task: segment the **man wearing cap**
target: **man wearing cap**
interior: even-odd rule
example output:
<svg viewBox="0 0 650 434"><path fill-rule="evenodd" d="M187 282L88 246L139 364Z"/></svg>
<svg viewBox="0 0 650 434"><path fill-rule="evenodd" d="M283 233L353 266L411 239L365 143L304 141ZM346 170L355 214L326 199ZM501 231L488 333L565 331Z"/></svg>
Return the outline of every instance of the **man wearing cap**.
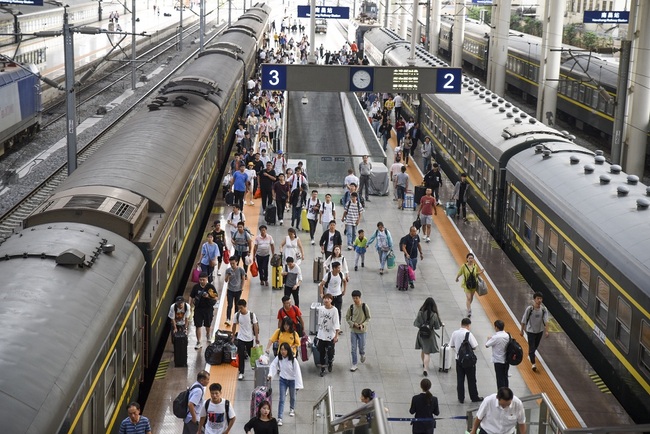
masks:
<svg viewBox="0 0 650 434"><path fill-rule="evenodd" d="M172 340L174 335L179 331L187 331L189 327L190 309L189 304L185 302L184 298L181 296L177 296L174 304L170 308L168 316L171 322L172 330Z"/></svg>
<svg viewBox="0 0 650 434"><path fill-rule="evenodd" d="M283 152L280 148L276 152L276 156L272 159L273 164L273 168L276 174L278 175L282 173L285 173L286 167L286 159L283 154Z"/></svg>
<svg viewBox="0 0 650 434"><path fill-rule="evenodd" d="M247 195L249 198L249 205L254 205L253 198L254 200L254 189L257 184L257 173L254 168L255 164L252 161L247 164L247 168L245 172L247 176L247 182L246 186L247 190Z"/></svg>
<svg viewBox="0 0 650 434"><path fill-rule="evenodd" d="M201 340L201 327L205 327L208 342L211 342L211 328L214 312L214 305L216 304L218 297L216 288L210 283L208 283L208 273L202 272L199 277L199 283L195 284L190 294L191 300L191 306L194 307L194 323L196 331L196 336L197 342L194 349L198 350L202 347Z"/></svg>

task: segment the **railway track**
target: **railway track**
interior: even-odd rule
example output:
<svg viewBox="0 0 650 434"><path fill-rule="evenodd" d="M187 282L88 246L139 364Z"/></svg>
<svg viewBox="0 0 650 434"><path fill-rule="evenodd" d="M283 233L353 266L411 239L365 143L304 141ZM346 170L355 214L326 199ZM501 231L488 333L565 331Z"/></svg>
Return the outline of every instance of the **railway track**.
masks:
<svg viewBox="0 0 650 434"><path fill-rule="evenodd" d="M123 74L98 90L87 96L82 100L77 102L77 108L91 101L95 98L108 90L126 78L130 76L130 64L127 62L110 71L109 71L101 77L81 87L77 92L78 97L83 93L88 91L115 74L128 68L128 72ZM177 45L173 42L177 39L177 35L173 35L168 38L143 52L137 55L136 60L146 59L149 62L158 58L172 49ZM65 110L62 113L49 115L52 116L44 122L40 129L44 130L66 116ZM44 114L54 112L65 104L65 99L62 98L43 110ZM187 28L183 38L184 40L193 37L194 32L198 31L199 25L193 24Z"/></svg>
<svg viewBox="0 0 650 434"><path fill-rule="evenodd" d="M27 217L52 194L55 189L67 178L67 162L57 168L20 201L0 217L0 244L14 233L16 229L22 228L23 220ZM135 113L136 109L160 87L166 81L195 57L200 52L198 48L191 52L188 56L155 84L146 93L140 97L126 110L102 130L87 144L77 152L77 158L78 164L83 164L96 150L100 148L111 135L115 131ZM213 39L220 34L222 29L220 29L204 41L206 45Z"/></svg>

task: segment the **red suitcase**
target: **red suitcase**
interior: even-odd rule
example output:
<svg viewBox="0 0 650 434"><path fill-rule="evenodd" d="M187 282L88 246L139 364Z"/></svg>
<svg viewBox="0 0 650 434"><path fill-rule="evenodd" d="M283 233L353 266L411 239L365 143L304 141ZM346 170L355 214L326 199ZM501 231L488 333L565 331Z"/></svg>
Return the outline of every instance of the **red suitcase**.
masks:
<svg viewBox="0 0 650 434"><path fill-rule="evenodd" d="M406 264L399 265L397 270L396 285L399 291L407 291L409 286L409 278L408 265Z"/></svg>
<svg viewBox="0 0 650 434"><path fill-rule="evenodd" d="M268 387L271 383L267 381L267 386L263 386L255 387L252 393L250 407L250 417L252 418L257 416L258 409L262 402L267 401L272 405L272 389Z"/></svg>
<svg viewBox="0 0 650 434"><path fill-rule="evenodd" d="M301 351L301 358L303 362L308 360L309 358L309 336L306 334L301 337L300 353Z"/></svg>

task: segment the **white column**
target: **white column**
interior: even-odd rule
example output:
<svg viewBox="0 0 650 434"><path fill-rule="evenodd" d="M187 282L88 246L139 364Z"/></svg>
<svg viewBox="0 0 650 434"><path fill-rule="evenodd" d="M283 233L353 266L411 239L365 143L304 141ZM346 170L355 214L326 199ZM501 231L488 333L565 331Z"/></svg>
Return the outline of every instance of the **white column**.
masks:
<svg viewBox="0 0 650 434"><path fill-rule="evenodd" d="M465 0L456 0L455 9L455 17L452 35L452 53L451 66L457 68L462 67L462 56L464 35L465 19L466 11L465 4Z"/></svg>
<svg viewBox="0 0 650 434"><path fill-rule="evenodd" d="M546 7L543 9L553 13L547 13L543 20L543 52L542 59L546 59L540 66L539 86L537 110L537 118L547 125L551 126L555 125L557 99L557 91L559 83L561 60L561 52L558 50L562 47L563 19L566 4L564 0L546 0Z"/></svg>
<svg viewBox="0 0 650 434"><path fill-rule="evenodd" d="M489 53L490 51L491 64L488 70L487 82L490 89L499 95L503 95L505 90L505 83L506 67L508 47L508 37L510 21L511 0L500 0L493 12Z"/></svg>
<svg viewBox="0 0 650 434"><path fill-rule="evenodd" d="M441 20L440 16L441 12L441 0L431 0L430 25L428 38L429 42L429 49L432 54L437 55L438 51L439 43L438 44L441 25Z"/></svg>

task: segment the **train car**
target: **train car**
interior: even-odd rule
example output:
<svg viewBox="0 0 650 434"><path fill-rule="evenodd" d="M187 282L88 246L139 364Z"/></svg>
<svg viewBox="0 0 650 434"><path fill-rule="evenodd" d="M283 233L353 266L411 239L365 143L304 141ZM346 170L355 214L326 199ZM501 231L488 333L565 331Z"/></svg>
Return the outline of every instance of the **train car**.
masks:
<svg viewBox="0 0 650 434"><path fill-rule="evenodd" d="M469 203L481 221L501 244L534 289L543 291L550 311L636 422L647 423L650 406L649 392L650 302L648 295L650 272L644 241L650 237L650 227L645 209L650 205L650 188L639 184L637 177L625 177L618 167L605 164L604 157L572 143L572 136L544 125L509 102L482 86L477 80L464 77L460 95L422 95L418 114L424 134L433 139L436 160L452 181L458 180L460 173L467 173L471 188ZM408 44L394 44L398 48L388 49L390 30L380 29L366 33L366 46L374 45L377 52L384 52L383 63L392 66L405 66L409 55ZM584 173L573 161L591 162L597 175ZM416 66L423 66L428 53L416 49ZM413 95L405 95L406 108L413 109Z"/></svg>
<svg viewBox="0 0 650 434"><path fill-rule="evenodd" d="M12 62L0 62L0 156L16 145L24 143L32 138L35 133L39 131L40 127L42 107L41 102L41 88L37 70L31 65L22 65Z"/></svg>
<svg viewBox="0 0 650 434"><path fill-rule="evenodd" d="M114 231L137 245L145 256L145 298L146 336L144 361L147 368L152 367L159 344L165 335L168 324L166 320L167 311L174 298L183 288L207 218L232 145L237 118L243 106L246 71L254 71L247 62L254 62L259 35L252 36L244 29L224 35L226 42L191 63L184 71L161 90L161 95L149 102L147 110L140 110L99 149L96 154L77 169L40 208L24 221L25 226L54 222L73 222L93 224ZM270 8L262 5L253 12L266 22Z"/></svg>
<svg viewBox="0 0 650 434"><path fill-rule="evenodd" d="M590 156L581 148L545 143L536 149L528 149L513 156L508 162L506 176L508 197L507 218L504 222L506 235L504 247L533 288L545 289L544 301L555 318L626 410L637 423L648 423L650 419L650 275L650 251L646 244L650 239L650 188L640 183L638 177L623 173L620 166L608 164L602 155Z"/></svg>
<svg viewBox="0 0 650 434"><path fill-rule="evenodd" d="M126 416L126 403L137 399L143 364L144 258L136 245L115 233L89 225L70 223L35 225L16 234L0 245L0 271L3 287L0 297L0 326L5 331L0 337L2 352L0 359L0 414L4 433L49 433L117 433L120 421Z"/></svg>

